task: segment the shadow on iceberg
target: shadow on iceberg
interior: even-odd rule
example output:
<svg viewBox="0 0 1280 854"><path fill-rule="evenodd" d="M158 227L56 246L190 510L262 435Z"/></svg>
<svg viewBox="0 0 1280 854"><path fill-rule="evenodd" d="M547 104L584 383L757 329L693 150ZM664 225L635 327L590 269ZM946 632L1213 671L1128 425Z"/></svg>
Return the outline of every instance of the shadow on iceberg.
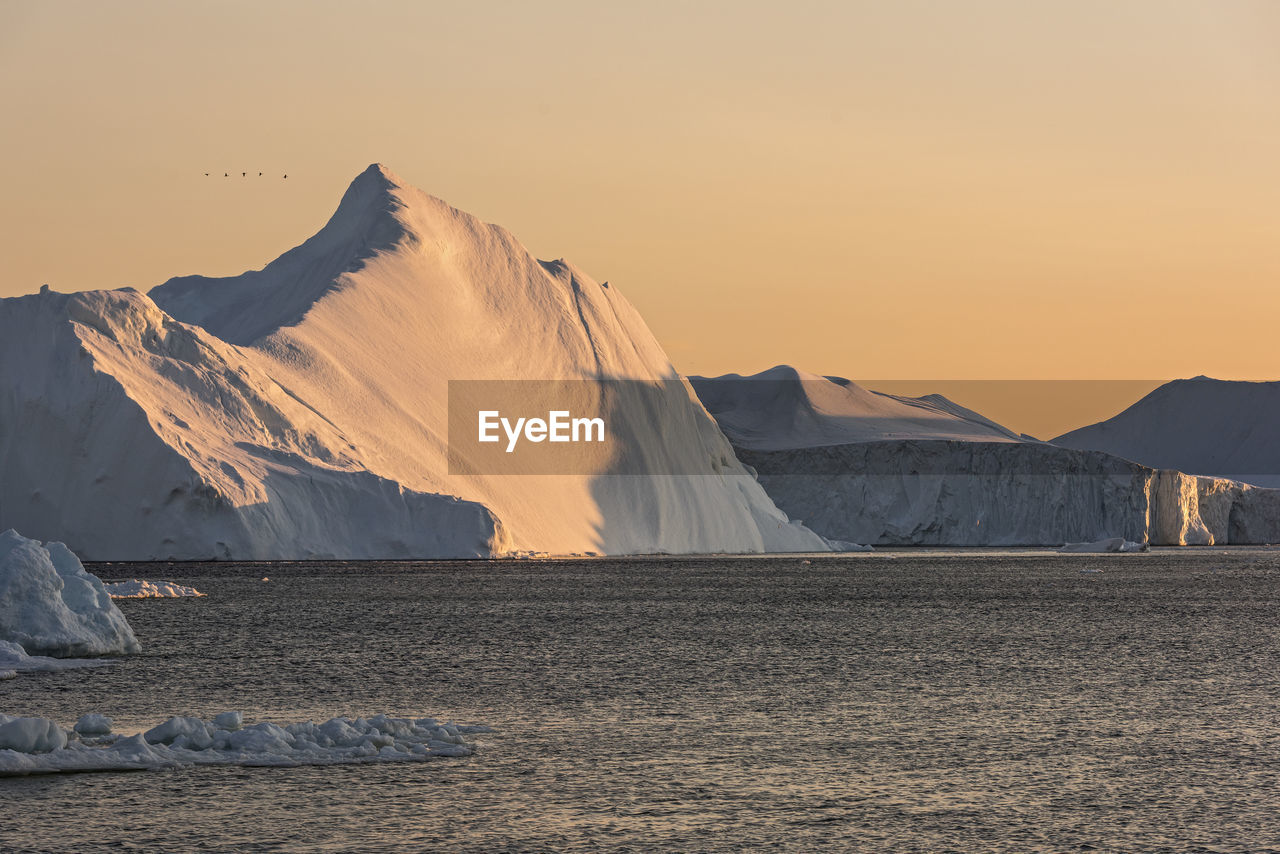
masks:
<svg viewBox="0 0 1280 854"><path fill-rule="evenodd" d="M697 399L687 381L677 376L650 382L629 381L605 383L607 393L602 408L615 435L616 453L605 469L590 480L590 492L599 509L601 522L596 528L602 552L612 554L655 552L652 543L662 543L665 553L830 552L831 544L778 509L750 471L740 463L730 444ZM683 441L672 444L670 437L680 437Z"/></svg>

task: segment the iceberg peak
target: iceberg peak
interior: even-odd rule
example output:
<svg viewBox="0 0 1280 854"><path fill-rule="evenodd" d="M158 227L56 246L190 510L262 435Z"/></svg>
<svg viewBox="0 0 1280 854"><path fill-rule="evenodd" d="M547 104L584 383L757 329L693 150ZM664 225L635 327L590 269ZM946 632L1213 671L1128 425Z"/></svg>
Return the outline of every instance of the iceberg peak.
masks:
<svg viewBox="0 0 1280 854"><path fill-rule="evenodd" d="M382 164L374 163L354 178L346 190L335 212L321 233L338 229L347 234L361 231L372 234L380 231L380 223L390 226L392 232L401 232L404 226L394 220L394 214L406 207L405 201L398 196L398 192L408 188L402 179Z"/></svg>
<svg viewBox="0 0 1280 854"><path fill-rule="evenodd" d="M316 234L259 270L228 278L186 276L173 278L149 291L152 298L166 313L204 328L231 344L247 345L283 327L297 324L316 302L337 287L344 275L361 269L371 259L415 240L407 221L409 202L417 194L386 166L374 162L350 183L332 216Z"/></svg>
<svg viewBox="0 0 1280 854"><path fill-rule="evenodd" d="M354 191L359 193L372 195L377 194L388 194L396 190L408 188L410 185L388 167L380 163L373 163L354 178L349 186L347 193L349 195Z"/></svg>

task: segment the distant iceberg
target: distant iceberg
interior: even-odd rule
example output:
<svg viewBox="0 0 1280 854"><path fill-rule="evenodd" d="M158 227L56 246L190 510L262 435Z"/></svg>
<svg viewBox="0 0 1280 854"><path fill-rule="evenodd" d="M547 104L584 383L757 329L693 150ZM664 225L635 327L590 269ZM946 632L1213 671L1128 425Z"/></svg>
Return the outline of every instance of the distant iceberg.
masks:
<svg viewBox="0 0 1280 854"><path fill-rule="evenodd" d="M131 580L104 584L105 588L112 599L137 598L172 598L203 597L206 595L193 587L188 587L171 582L163 581L156 582L136 579Z"/></svg>
<svg viewBox="0 0 1280 854"><path fill-rule="evenodd" d="M1280 487L1280 446L1273 440L1280 423L1280 382L1254 382L1221 380L1202 376L1165 383L1112 418L1059 435L1052 442L1063 447L1102 451L1157 469L1172 469L1196 475L1234 480L1265 488Z"/></svg>
<svg viewBox="0 0 1280 854"><path fill-rule="evenodd" d="M192 717L173 717L145 732L127 737L111 733L111 719L95 714L83 715L71 731L49 719L0 716L0 776L92 771L151 770L209 765L267 766L286 767L364 763L420 761L435 757L461 757L473 754L474 746L464 736L494 731L487 726L461 726L428 718L394 718L384 715L362 718L337 717L321 723L302 722L281 725L264 721L243 727L240 712L223 713L208 722Z"/></svg>

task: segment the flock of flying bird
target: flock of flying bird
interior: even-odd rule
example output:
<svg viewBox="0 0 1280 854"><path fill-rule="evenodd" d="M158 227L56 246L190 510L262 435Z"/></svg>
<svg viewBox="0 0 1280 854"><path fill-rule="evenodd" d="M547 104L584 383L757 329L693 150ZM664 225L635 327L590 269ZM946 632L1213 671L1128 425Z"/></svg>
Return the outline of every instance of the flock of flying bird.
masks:
<svg viewBox="0 0 1280 854"><path fill-rule="evenodd" d="M231 173L224 172L224 177L229 177ZM242 177L247 177L248 172L242 172ZM264 173L262 172L258 172L258 177L262 177ZM204 174L207 178L212 173L206 172ZM282 177L285 179L289 176L285 173Z"/></svg>

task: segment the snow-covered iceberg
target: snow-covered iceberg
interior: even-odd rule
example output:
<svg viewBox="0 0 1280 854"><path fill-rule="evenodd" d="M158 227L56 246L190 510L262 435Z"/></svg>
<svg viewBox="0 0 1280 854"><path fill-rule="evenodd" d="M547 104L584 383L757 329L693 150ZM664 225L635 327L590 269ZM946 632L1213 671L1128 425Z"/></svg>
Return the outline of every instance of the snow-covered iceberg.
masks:
<svg viewBox="0 0 1280 854"><path fill-rule="evenodd" d="M194 587L180 585L173 582L132 579L127 581L103 583L112 599L155 598L174 598L201 597L206 596Z"/></svg>
<svg viewBox="0 0 1280 854"><path fill-rule="evenodd" d="M173 717L144 732L130 736L111 734L111 719L96 714L84 715L70 731L48 719L0 716L0 776L90 771L148 770L213 765L296 767L310 765L419 761L436 757L459 757L472 755L475 746L466 740L467 735L494 731L487 726L461 726L431 718L395 718L382 715L365 718L338 717L319 723L310 722L279 724L263 721L244 727L241 713L222 713L209 722L193 717Z"/></svg>
<svg viewBox="0 0 1280 854"><path fill-rule="evenodd" d="M24 537L11 529L0 534L0 639L18 645L26 655L46 654L63 657L137 653L141 647L127 621L99 579L86 571L78 558L63 543L53 542L46 544Z"/></svg>
<svg viewBox="0 0 1280 854"><path fill-rule="evenodd" d="M522 552L585 553L824 551L825 542L781 513L746 469L632 306L619 292L564 261L539 261L509 233L409 186L383 166L373 165L352 182L333 216L314 236L258 271L221 279L190 276L171 280L145 295L131 289L64 294L51 291L0 301L0 423L14 427L0 434L0 501L5 523L35 536L61 538L86 559L247 559L468 557ZM618 475L607 469L560 475L457 473L449 465L448 405L451 380L634 381L672 388L668 406L652 411L625 408L613 414L619 423L644 425L630 448L672 474Z"/></svg>

